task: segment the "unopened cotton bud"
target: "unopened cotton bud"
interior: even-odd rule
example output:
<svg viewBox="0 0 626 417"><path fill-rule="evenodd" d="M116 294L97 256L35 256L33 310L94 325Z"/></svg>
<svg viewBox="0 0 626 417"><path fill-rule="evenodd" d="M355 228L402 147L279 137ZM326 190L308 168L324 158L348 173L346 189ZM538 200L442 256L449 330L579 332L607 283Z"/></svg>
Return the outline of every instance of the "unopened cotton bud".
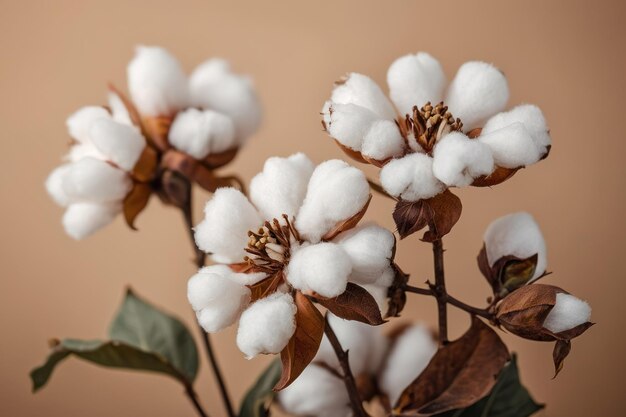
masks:
<svg viewBox="0 0 626 417"><path fill-rule="evenodd" d="M180 151L184 152L197 159L203 159L208 155L223 152L232 148L235 146L235 132L233 122L229 117L217 112L210 110L201 111L193 107L182 112L179 112L173 122L168 135L169 143Z"/></svg>
<svg viewBox="0 0 626 417"><path fill-rule="evenodd" d="M547 152L547 148L551 143L548 126L542 111L537 106L529 104L524 104L515 107L509 111L499 113L489 119L486 123L482 130L482 134L487 134L498 130L517 122L523 124L538 149L540 154L543 155Z"/></svg>
<svg viewBox="0 0 626 417"><path fill-rule="evenodd" d="M500 259L507 256L512 256L522 259L526 259L537 254L537 262L534 274L529 282L533 281L545 273L547 265L547 256L546 245L540 229L534 218L529 213L523 212L518 212L501 217L492 222L487 228L484 235L484 240L487 257L490 266L492 266Z"/></svg>
<svg viewBox="0 0 626 417"><path fill-rule="evenodd" d="M437 350L437 345L433 339L431 332L425 326L417 324L407 329L400 335L392 346L379 378L379 385L383 392L387 394L391 403L394 404L408 385L417 378L426 367Z"/></svg>
<svg viewBox="0 0 626 417"><path fill-rule="evenodd" d="M527 128L521 122L516 122L499 129L483 134L478 137L478 141L488 146L492 151L493 157L496 165L507 168L517 168L527 166L536 163L543 155L540 149L535 144Z"/></svg>
<svg viewBox="0 0 626 417"><path fill-rule="evenodd" d="M491 150L488 146L474 139L470 139L465 135L459 132L452 132L442 138L435 146L433 160L433 173L438 179L448 186L464 187L470 185L476 177L490 174L494 169L494 162Z"/></svg>
<svg viewBox="0 0 626 417"><path fill-rule="evenodd" d="M102 203L123 200L132 187L132 182L126 173L119 169L114 167L108 163L97 159L87 157L71 164L70 167L64 176L63 186L66 194L71 201L82 202Z"/></svg>
<svg viewBox="0 0 626 417"><path fill-rule="evenodd" d="M462 65L449 86L445 102L454 116L460 118L463 123L464 128L468 130L479 126L490 117L504 109L508 100L509 94L508 84L505 76L499 69L492 65L484 62L472 61Z"/></svg>
<svg viewBox="0 0 626 417"><path fill-rule="evenodd" d="M90 137L89 133L92 123L102 118L107 119L111 117L109 113L105 108L98 106L86 106L81 108L68 117L66 123L70 136L79 142L84 143L90 142Z"/></svg>
<svg viewBox="0 0 626 417"><path fill-rule="evenodd" d="M190 75L189 85L192 101L195 106L217 111L230 117L234 124L237 143L240 144L257 130L261 123L262 113L261 105L254 88L249 78L231 72L230 67L227 61L215 58L200 64Z"/></svg>
<svg viewBox="0 0 626 417"><path fill-rule="evenodd" d="M284 213L291 219L295 216L305 197L308 183L314 169L314 164L304 153L298 153L286 158L276 157L268 158L264 164L263 171L255 176L250 183L250 199L265 219L280 219Z"/></svg>
<svg viewBox="0 0 626 417"><path fill-rule="evenodd" d="M189 95L186 75L177 59L166 50L160 47L138 46L135 55L127 67L128 87L133 102L141 114L148 116L170 116L189 105Z"/></svg>
<svg viewBox="0 0 626 417"><path fill-rule="evenodd" d="M334 241L345 251L349 258L352 266L352 272L350 276L350 281L365 284L371 284L377 281L388 267L389 268L393 257L393 253L395 245L395 239L392 233L386 229L374 224L362 225L338 235Z"/></svg>
<svg viewBox="0 0 626 417"><path fill-rule="evenodd" d="M296 308L292 295L281 293L275 293L252 304L241 314L237 336L237 344L240 350L250 359L261 353L270 354L279 353L287 344L294 333L296 328L295 318Z"/></svg>
<svg viewBox="0 0 626 417"><path fill-rule="evenodd" d="M572 295L564 293L558 293L556 296L556 302L543 323L544 327L554 333L558 333L572 329L589 321L591 316L591 308L588 303Z"/></svg>
<svg viewBox="0 0 626 417"><path fill-rule="evenodd" d="M66 173L70 170L70 164L64 164L54 169L49 175L46 180L45 185L47 192L56 203L61 206L66 206L71 202L65 191L63 184Z"/></svg>
<svg viewBox="0 0 626 417"><path fill-rule="evenodd" d="M296 218L296 228L306 239L312 242L317 242L339 222L349 219L363 209L370 196L369 184L363 172L339 160L330 160L318 165L311 176L306 196Z"/></svg>
<svg viewBox="0 0 626 417"><path fill-rule="evenodd" d="M345 291L348 277L352 267L347 253L338 245L328 242L320 243L299 248L293 253L286 272L288 281L296 288L305 291L311 290L324 297L336 297Z"/></svg>
<svg viewBox="0 0 626 417"><path fill-rule="evenodd" d="M394 120L396 115L395 111L391 103L376 83L370 78L364 75L356 73L350 73L336 85L331 96L331 100L336 103L345 104L354 104L368 109L382 119Z"/></svg>
<svg viewBox="0 0 626 417"><path fill-rule="evenodd" d="M433 197L445 190L445 185L434 176L433 171L433 159L427 155L419 153L412 153L401 158L392 160L383 167L380 173L380 177L381 183L386 192L395 197L401 198L406 201L416 201Z"/></svg>
<svg viewBox="0 0 626 417"><path fill-rule="evenodd" d="M364 137L361 152L364 156L378 160L384 160L401 155L405 147L405 143L398 127L394 121L388 120L378 120L372 124Z"/></svg>
<svg viewBox="0 0 626 417"><path fill-rule="evenodd" d="M207 203L204 210L205 216L204 220L195 227L195 240L198 247L211 255L216 262L227 263L241 262L246 254L245 250L248 240L247 231L256 230L262 225L262 220L253 206L241 192L233 188L219 188Z"/></svg>
<svg viewBox="0 0 626 417"><path fill-rule="evenodd" d="M122 124L110 119L101 119L94 122L91 127L89 132L91 140L95 147L112 162L125 171L132 171L146 145L144 137L134 128L128 125Z"/></svg>
<svg viewBox="0 0 626 417"><path fill-rule="evenodd" d="M372 111L367 108L351 103L340 104L342 103L326 102L322 111L324 119L329 135L345 146L356 151L361 151L364 138L371 126L379 117Z"/></svg>
<svg viewBox="0 0 626 417"><path fill-rule="evenodd" d="M62 223L67 234L76 240L80 240L92 234L112 222L117 215L121 212L122 208L120 203L74 203L69 205L62 219Z"/></svg>
<svg viewBox="0 0 626 417"><path fill-rule="evenodd" d="M391 98L401 115L412 114L412 109L414 105L420 108L428 102L435 104L443 100L443 92L446 82L446 78L440 63L433 57L429 54L424 52L406 55L395 60L388 69L387 76L387 81L389 88Z"/></svg>

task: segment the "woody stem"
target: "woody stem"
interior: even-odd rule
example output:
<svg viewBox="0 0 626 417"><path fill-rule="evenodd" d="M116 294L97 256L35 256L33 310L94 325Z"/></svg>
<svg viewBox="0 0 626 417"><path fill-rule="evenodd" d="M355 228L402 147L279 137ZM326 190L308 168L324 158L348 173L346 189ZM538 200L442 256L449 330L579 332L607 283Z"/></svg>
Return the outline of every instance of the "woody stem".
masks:
<svg viewBox="0 0 626 417"><path fill-rule="evenodd" d="M432 242L434 265L435 283L431 289L433 294L436 298L438 310L439 336L439 341L441 345L448 343L447 332L447 309L448 295L446 291L445 282L444 264L443 255L444 251L442 241L440 238Z"/></svg>
<svg viewBox="0 0 626 417"><path fill-rule="evenodd" d="M355 417L370 417L363 407L363 402L360 397L353 374L352 374L349 362L349 352L343 349L328 320L328 315L325 316L325 326L324 331L337 357L342 369L342 375L350 400Z"/></svg>
<svg viewBox="0 0 626 417"><path fill-rule="evenodd" d="M446 302L458 308L471 314L477 315L487 319L492 320L494 315L488 309L483 309L469 305L448 294L446 296ZM430 289L415 287L409 285L405 285L403 289L407 292L424 295L434 296L434 292Z"/></svg>

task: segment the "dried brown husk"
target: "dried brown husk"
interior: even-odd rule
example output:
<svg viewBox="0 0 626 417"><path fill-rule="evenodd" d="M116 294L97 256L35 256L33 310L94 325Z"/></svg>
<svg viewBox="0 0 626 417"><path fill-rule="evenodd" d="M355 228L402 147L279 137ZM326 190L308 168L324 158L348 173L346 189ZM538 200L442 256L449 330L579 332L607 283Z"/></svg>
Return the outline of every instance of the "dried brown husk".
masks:
<svg viewBox="0 0 626 417"><path fill-rule="evenodd" d="M355 214L349 218L339 222L330 230L322 236L322 240L326 241L331 240L341 233L356 227L356 226L365 214L372 198L372 195L370 194L364 206Z"/></svg>
<svg viewBox="0 0 626 417"><path fill-rule="evenodd" d="M123 202L123 213L127 224L132 230L137 230L134 223L137 217L144 209L148 204L152 191L150 185L145 183L134 183L130 193L125 198Z"/></svg>
<svg viewBox="0 0 626 417"><path fill-rule="evenodd" d="M480 271L487 280L492 288L495 295L500 298L520 287L526 285L533 277L535 273L538 260L538 253L526 258L521 258L510 255L499 259L491 266L487 258L486 247L484 243L478 256L477 260Z"/></svg>
<svg viewBox="0 0 626 417"><path fill-rule="evenodd" d="M388 308L384 318L395 317L399 317L406 304L407 299L406 294L405 287L409 279L409 275L403 272L399 266L395 264L392 265L395 273L393 283L389 288L387 293L388 299Z"/></svg>
<svg viewBox="0 0 626 417"><path fill-rule="evenodd" d="M429 230L424 233L422 240L428 242L432 242L439 239L448 234L459 219L462 211L462 204L459 198L448 189L443 192L429 199L425 199L412 202L402 200L397 203L393 213L394 220L401 238L402 239L428 226Z"/></svg>
<svg viewBox="0 0 626 417"><path fill-rule="evenodd" d="M357 321L371 325L379 325L384 323L380 310L376 301L370 293L362 287L356 284L349 282L344 292L337 297L329 298L314 294L313 297L315 301L326 308L335 315L343 319Z"/></svg>

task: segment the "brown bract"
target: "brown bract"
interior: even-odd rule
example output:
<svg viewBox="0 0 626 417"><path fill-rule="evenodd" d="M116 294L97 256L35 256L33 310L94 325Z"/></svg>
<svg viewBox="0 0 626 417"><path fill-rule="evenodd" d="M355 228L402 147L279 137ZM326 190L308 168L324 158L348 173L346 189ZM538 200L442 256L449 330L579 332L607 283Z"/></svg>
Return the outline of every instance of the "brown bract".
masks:
<svg viewBox="0 0 626 417"><path fill-rule="evenodd" d="M538 253L525 259L519 258L511 255L503 257L498 260L491 266L487 258L486 248L484 244L477 258L478 265L481 272L491 286L496 297L500 298L526 284L535 274L538 258Z"/></svg>
<svg viewBox="0 0 626 417"><path fill-rule="evenodd" d="M394 414L405 416L428 416L455 409L461 409L473 404L488 394L496 383L498 375L510 358L507 348L496 333L479 319L474 316L469 330L460 338L443 346L439 349L426 368L403 392L394 407Z"/></svg>
<svg viewBox="0 0 626 417"><path fill-rule="evenodd" d="M345 291L337 297L328 298L313 293L312 297L317 303L325 307L336 316L344 319L357 321L371 325L379 325L384 323L380 310L375 300L369 292L359 285L352 283L348 283Z"/></svg>
<svg viewBox="0 0 626 417"><path fill-rule="evenodd" d="M429 230L424 233L422 240L428 242L432 242L441 238L450 232L452 228L460 218L462 210L462 204L459 198L447 189L445 191L429 199L420 200L412 202L402 200L397 203L393 213L394 220L401 238L402 239L428 226Z"/></svg>

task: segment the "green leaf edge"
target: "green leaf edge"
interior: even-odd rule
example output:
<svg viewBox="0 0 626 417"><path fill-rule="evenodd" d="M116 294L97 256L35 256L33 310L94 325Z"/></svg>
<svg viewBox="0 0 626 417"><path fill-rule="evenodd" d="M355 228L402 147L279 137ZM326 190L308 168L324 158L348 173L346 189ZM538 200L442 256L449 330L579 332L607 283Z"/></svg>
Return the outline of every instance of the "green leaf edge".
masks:
<svg viewBox="0 0 626 417"><path fill-rule="evenodd" d="M269 417L269 407L276 394L273 388L280 378L282 370L282 365L280 360L273 360L257 379L250 389L248 390L241 403L239 417Z"/></svg>

